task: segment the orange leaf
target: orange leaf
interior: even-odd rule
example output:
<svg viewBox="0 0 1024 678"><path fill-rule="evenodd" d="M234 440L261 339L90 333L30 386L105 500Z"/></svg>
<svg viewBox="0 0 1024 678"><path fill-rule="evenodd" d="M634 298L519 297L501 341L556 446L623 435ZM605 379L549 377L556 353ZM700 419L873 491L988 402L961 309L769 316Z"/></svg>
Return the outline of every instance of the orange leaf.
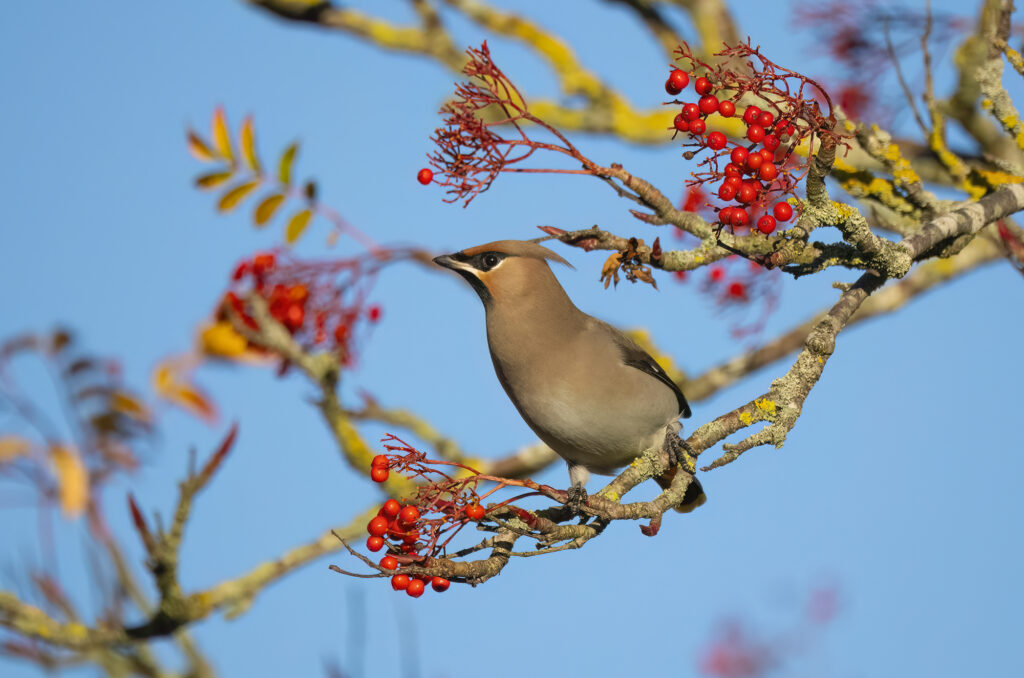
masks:
<svg viewBox="0 0 1024 678"><path fill-rule="evenodd" d="M298 150L298 143L292 143L285 151L282 155L279 161L278 175L281 183L287 186L291 184L292 174L292 166Z"/></svg>
<svg viewBox="0 0 1024 678"><path fill-rule="evenodd" d="M253 127L253 121L251 116L247 116L243 122L240 131L240 143L242 152L247 164L254 172L259 173L261 172L260 164L255 146L254 132Z"/></svg>
<svg viewBox="0 0 1024 678"><path fill-rule="evenodd" d="M213 188L226 182L232 177L234 173L230 171L217 171L198 176L195 180L196 187L204 190Z"/></svg>
<svg viewBox="0 0 1024 678"><path fill-rule="evenodd" d="M10 435L0 436L0 465L11 461L18 457L27 455L31 448L31 442L21 437Z"/></svg>
<svg viewBox="0 0 1024 678"><path fill-rule="evenodd" d="M274 215L285 199L284 194L274 194L267 197L258 204L254 213L254 223L258 226L263 226L272 219Z"/></svg>
<svg viewBox="0 0 1024 678"><path fill-rule="evenodd" d="M215 154L206 142L192 130L188 130L187 135L187 146L190 153L197 159L202 162L212 162L215 158Z"/></svg>
<svg viewBox="0 0 1024 678"><path fill-rule="evenodd" d="M66 517L74 518L81 514L89 501L89 482L88 473L77 451L66 445L54 445L50 450L51 458L58 483L58 492L62 510Z"/></svg>
<svg viewBox="0 0 1024 678"><path fill-rule="evenodd" d="M259 180L253 180L241 184L225 192L219 201L217 206L218 210L226 212L233 209L250 193L261 183Z"/></svg>
<svg viewBox="0 0 1024 678"><path fill-rule="evenodd" d="M159 397L190 412L211 424L215 422L217 416L216 409L211 400L196 386L185 380L178 372L182 368L172 359L158 364L153 375L153 387Z"/></svg>
<svg viewBox="0 0 1024 678"><path fill-rule="evenodd" d="M245 355L249 349L248 340L235 330L231 322L225 320L206 325L202 328L199 335L199 343L202 353L207 356L230 359L237 359Z"/></svg>
<svg viewBox="0 0 1024 678"><path fill-rule="evenodd" d="M115 391L112 396L111 401L111 408L115 411L120 413L137 421L148 424L152 422L152 415L148 408L142 401L131 394L123 391Z"/></svg>
<svg viewBox="0 0 1024 678"><path fill-rule="evenodd" d="M286 230L286 240L289 244L293 244L300 238L307 227L312 217L312 213L309 209L305 209L292 216L287 225Z"/></svg>
<svg viewBox="0 0 1024 678"><path fill-rule="evenodd" d="M230 162L234 163L234 156L229 132L223 107L217 107L214 113L211 123L211 134L216 148L220 155Z"/></svg>

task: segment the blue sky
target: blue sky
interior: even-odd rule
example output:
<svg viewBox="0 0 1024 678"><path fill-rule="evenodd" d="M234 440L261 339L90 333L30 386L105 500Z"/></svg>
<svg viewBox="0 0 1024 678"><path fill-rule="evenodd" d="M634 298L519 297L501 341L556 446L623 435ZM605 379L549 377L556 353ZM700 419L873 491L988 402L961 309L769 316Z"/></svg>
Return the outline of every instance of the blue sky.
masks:
<svg viewBox="0 0 1024 678"><path fill-rule="evenodd" d="M622 523L580 551L521 561L484 586L414 600L392 593L386 583L347 580L327 570L327 562L354 563L339 555L300 571L262 594L248 613L232 621L213 617L195 630L222 676L319 675L325 657L361 675L446 676L573 672L693 674L700 651L726 616L748 620L769 637L793 626L810 589L834 583L842 590L839 619L790 667L789 675L1021 675L1024 663L1016 649L1023 597L1020 501L1019 354L1024 293L1020 275L1003 263L977 272L891 316L846 332L783 450L755 449L737 463L702 477L710 501L694 515L669 518L655 540ZM652 238L601 183L577 177L505 177L468 209L441 203L440 192L414 182L453 76L436 65L382 52L341 36L276 21L237 2L129 3L18 3L0 24L1 215L0 336L67 323L90 350L122 358L129 381L143 388L157 359L187 349L239 257L280 242L280 226L254 232L244 210L224 218L190 183L200 167L184 150L185 124L204 128L215 105L224 104L233 125L254 113L260 147L268 159L299 138L298 174L318 178L324 200L381 242L410 242L443 252L499 238L535 237L537 223L571 228L593 225ZM265 370L220 368L199 373L229 420L240 421L240 442L216 482L200 499L184 545L182 577L187 589L210 586L340 523L378 498L375 489L341 465L301 378L277 379ZM534 440L495 380L484 341L481 305L459 279L408 266L389 270L374 290L385 316L344 391L370 390L384 403L416 409L475 453L498 455ZM697 285L621 286L606 293L596 281L602 256L561 250L577 268L558 275L580 308L624 326L645 325L684 368L697 373L743 348ZM660 101L665 62L637 25L608 2L551 11L549 2L518 4L569 39L583 58L645 107ZM225 430L167 410L149 463L137 476L110 489L107 503L118 508L129 486L147 509L168 513L191 446L210 450ZM738 3L741 25L781 63L829 72L813 36L793 30L769 3ZM581 136L580 146L595 159L619 162L677 195L689 170L674 146L638 149ZM836 297L830 283L856 275L839 271L787 284L765 336L798 322ZM4 572L41 557L32 509L0 509L0 565ZM789 363L788 359L693 407L696 426L760 393ZM492 39L494 57L533 94L554 95L553 82L535 59L514 44ZM83 605L89 598L77 525L58 525L58 571ZM302 255L326 255L322 223L297 248ZM4 676L35 676L37 670L0 658ZM418 673L403 668L398 629L415 655ZM139 563L143 557L117 508L110 510ZM456 24L456 40L476 45L482 37L466 24ZM349 640L357 623L366 623L366 641L355 650ZM562 466L541 474L544 482L567 484Z"/></svg>

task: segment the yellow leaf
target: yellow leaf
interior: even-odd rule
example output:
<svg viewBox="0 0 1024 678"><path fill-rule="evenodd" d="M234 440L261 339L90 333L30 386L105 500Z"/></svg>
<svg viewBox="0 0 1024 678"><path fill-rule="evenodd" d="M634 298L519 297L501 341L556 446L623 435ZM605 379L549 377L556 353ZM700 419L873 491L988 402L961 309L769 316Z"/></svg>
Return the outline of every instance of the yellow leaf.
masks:
<svg viewBox="0 0 1024 678"><path fill-rule="evenodd" d="M196 187L205 190L213 188L226 182L232 177L234 173L230 171L217 171L198 176L195 180Z"/></svg>
<svg viewBox="0 0 1024 678"><path fill-rule="evenodd" d="M251 116L247 116L243 121L240 132L240 143L242 152L248 166L256 173L260 173L261 169L255 146L254 132L253 127L253 121Z"/></svg>
<svg viewBox="0 0 1024 678"><path fill-rule="evenodd" d="M188 130L187 135L187 148L194 157L202 162L211 162L215 159L215 155L207 143L192 130Z"/></svg>
<svg viewBox="0 0 1024 678"><path fill-rule="evenodd" d="M244 355L248 349L248 342L245 337L238 333L230 321L220 321L205 326L200 330L199 340L200 348L204 354L215 357L234 359Z"/></svg>
<svg viewBox="0 0 1024 678"><path fill-rule="evenodd" d="M312 213L309 209L305 209L292 216L287 225L286 230L286 241L290 244L295 243L301 236L307 227L312 217Z"/></svg>
<svg viewBox="0 0 1024 678"><path fill-rule="evenodd" d="M275 194L267 197L258 204L254 213L254 223L258 226L262 226L272 219L274 215L285 199L284 194Z"/></svg>
<svg viewBox="0 0 1024 678"><path fill-rule="evenodd" d="M10 435L0 436L0 464L6 463L13 460L18 457L27 455L31 448L31 442L21 437Z"/></svg>
<svg viewBox="0 0 1024 678"><path fill-rule="evenodd" d="M279 170L278 172L281 183L287 186L291 184L292 174L292 165L298 149L298 144L293 142L285 151L282 155L279 162Z"/></svg>
<svg viewBox="0 0 1024 678"><path fill-rule="evenodd" d="M111 401L111 407L113 410L138 421L149 424L152 420L152 416L148 408L140 399L129 393L122 391L115 391L112 396Z"/></svg>
<svg viewBox="0 0 1024 678"><path fill-rule="evenodd" d="M153 375L153 386L158 396L186 410L211 424L216 421L217 414L216 409L211 400L196 386L190 383L179 374L182 368L173 358L158 364Z"/></svg>
<svg viewBox="0 0 1024 678"><path fill-rule="evenodd" d="M81 514L89 501L89 482L88 473L78 453L72 447L64 445L54 445L50 450L51 458L58 483L58 491L61 507L65 516L73 518Z"/></svg>
<svg viewBox="0 0 1024 678"><path fill-rule="evenodd" d="M216 148L220 155L233 163L234 156L229 132L223 107L217 107L214 113L211 123L211 134Z"/></svg>
<svg viewBox="0 0 1024 678"><path fill-rule="evenodd" d="M223 211L229 211L236 207L239 203L261 183L259 180L253 180L241 184L225 192L218 203L218 210Z"/></svg>

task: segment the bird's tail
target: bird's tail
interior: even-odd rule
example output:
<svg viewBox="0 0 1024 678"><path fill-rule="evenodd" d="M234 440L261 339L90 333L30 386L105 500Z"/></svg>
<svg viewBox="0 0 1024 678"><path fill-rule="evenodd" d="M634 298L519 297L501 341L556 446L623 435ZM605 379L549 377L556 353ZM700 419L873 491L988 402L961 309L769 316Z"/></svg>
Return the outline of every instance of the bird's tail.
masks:
<svg viewBox="0 0 1024 678"><path fill-rule="evenodd" d="M707 499L701 484L695 476L687 488L682 501L680 505L675 508L676 511L682 513L689 513L704 504ZM663 490L668 488L671 484L676 474L679 470L679 467L672 467L659 476L653 478Z"/></svg>

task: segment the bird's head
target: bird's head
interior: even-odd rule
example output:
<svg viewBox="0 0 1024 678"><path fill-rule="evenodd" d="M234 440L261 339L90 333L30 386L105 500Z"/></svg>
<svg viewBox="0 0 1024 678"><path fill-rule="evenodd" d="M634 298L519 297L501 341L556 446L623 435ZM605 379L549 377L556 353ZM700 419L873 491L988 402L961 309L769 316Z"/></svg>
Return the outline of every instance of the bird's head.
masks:
<svg viewBox="0 0 1024 678"><path fill-rule="evenodd" d="M564 292L546 263L549 259L573 268L564 258L547 248L531 241L503 240L469 248L453 254L440 256L433 259L436 264L451 269L467 280L487 307L496 300L516 300L549 292L564 296Z"/></svg>

